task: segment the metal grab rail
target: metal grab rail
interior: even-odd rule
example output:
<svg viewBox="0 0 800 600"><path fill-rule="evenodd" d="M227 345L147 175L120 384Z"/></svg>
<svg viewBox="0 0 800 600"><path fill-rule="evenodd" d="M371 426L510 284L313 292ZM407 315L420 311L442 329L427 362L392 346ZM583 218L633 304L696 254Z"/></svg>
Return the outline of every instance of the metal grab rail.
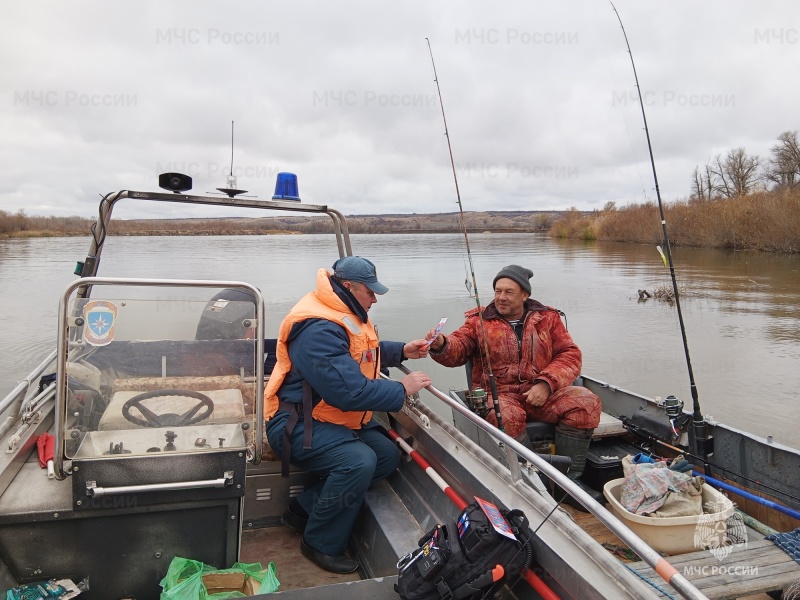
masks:
<svg viewBox="0 0 800 600"><path fill-rule="evenodd" d="M214 196L202 196L161 192L146 192L122 190L106 195L100 202L98 219L93 230L92 240L82 274L84 278L94 277L97 273L114 206L119 201L124 199L181 203L187 203L195 205L225 206L241 208L252 208L268 210L326 214L332 219L337 246L340 257L352 254L348 228L344 214L325 205L306 204L289 201L260 200L249 198L230 198ZM88 297L90 287L82 287L79 293L79 297Z"/></svg>
<svg viewBox="0 0 800 600"><path fill-rule="evenodd" d="M54 396L55 388L55 383L53 382L45 387L43 390L27 402L22 404L19 412L19 416L24 417L39 410L42 406Z"/></svg>
<svg viewBox="0 0 800 600"><path fill-rule="evenodd" d="M157 491L175 491L191 489L214 488L223 488L233 484L234 473L231 471L226 471L222 477L214 480L201 480L181 482L174 482L158 484L149 484L109 487L101 487L96 485L96 481L87 481L86 485L86 489L87 496L96 497Z"/></svg>
<svg viewBox="0 0 800 600"><path fill-rule="evenodd" d="M17 448L26 431L39 422L41 415L40 410L55 397L55 383L52 383L34 398L27 403L23 404L20 411L20 415L15 419L9 420L0 427L0 436L4 437L8 434L6 441L6 452L11 453ZM17 426L16 430L12 429L15 424Z"/></svg>
<svg viewBox="0 0 800 600"><path fill-rule="evenodd" d="M432 385L425 388L431 394L503 444L524 458L579 502L604 525L624 542L668 583L685 598L692 600L708 600L706 596L668 562L609 511L571 480L535 453L489 423ZM402 365L396 368L406 374L412 373L410 369Z"/></svg>
<svg viewBox="0 0 800 600"><path fill-rule="evenodd" d="M56 351L53 350L48 357L44 360L24 379L17 384L12 391L7 394L0 402L0 413L4 412L8 407L21 397L25 395L36 378L40 377L43 372L56 358Z"/></svg>

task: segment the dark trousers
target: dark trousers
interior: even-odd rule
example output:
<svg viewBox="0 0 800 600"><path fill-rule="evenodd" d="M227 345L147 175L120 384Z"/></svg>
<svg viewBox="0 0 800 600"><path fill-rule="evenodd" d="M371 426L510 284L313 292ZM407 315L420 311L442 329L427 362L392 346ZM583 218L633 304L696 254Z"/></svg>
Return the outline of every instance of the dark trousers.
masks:
<svg viewBox="0 0 800 600"><path fill-rule="evenodd" d="M312 450L302 450L302 426L297 427L292 436L291 462L302 469L319 474L321 478L317 484L304 491L297 499L310 516L304 534L307 545L330 556L344 553L353 527L368 488L389 476L399 466L400 454L396 446L377 424L356 431L343 426L314 421Z"/></svg>

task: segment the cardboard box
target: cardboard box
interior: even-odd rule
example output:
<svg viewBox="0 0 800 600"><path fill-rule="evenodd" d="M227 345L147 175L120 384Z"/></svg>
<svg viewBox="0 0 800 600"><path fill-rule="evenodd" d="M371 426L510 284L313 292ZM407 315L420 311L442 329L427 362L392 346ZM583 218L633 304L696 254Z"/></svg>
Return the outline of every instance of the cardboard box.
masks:
<svg viewBox="0 0 800 600"><path fill-rule="evenodd" d="M209 595L224 592L232 592L237 591L249 596L255 595L260 587L260 582L242 572L210 572L201 577Z"/></svg>

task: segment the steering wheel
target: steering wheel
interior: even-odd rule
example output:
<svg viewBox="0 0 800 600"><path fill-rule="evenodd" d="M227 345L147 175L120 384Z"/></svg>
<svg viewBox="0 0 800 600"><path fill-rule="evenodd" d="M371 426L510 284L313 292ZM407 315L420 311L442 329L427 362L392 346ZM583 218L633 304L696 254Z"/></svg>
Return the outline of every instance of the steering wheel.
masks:
<svg viewBox="0 0 800 600"><path fill-rule="evenodd" d="M214 404L211 398L204 394L194 391L173 389L175 390L165 390L151 391L139 394L126 401L122 408L122 416L131 423L145 427L171 427L192 425L209 417L214 409ZM156 414L142 404L147 399L167 396L176 396L193 398L199 400L197 404L181 415L173 413ZM130 410L135 407L140 412L144 419L132 415Z"/></svg>

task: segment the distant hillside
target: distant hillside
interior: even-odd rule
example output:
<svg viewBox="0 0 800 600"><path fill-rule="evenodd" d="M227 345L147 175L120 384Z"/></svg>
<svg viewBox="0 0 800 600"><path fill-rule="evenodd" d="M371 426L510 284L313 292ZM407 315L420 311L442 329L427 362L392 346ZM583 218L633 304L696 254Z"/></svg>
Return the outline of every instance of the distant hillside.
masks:
<svg viewBox="0 0 800 600"><path fill-rule="evenodd" d="M447 213L399 215L356 215L346 218L352 233L397 233L405 231L412 232L456 232L461 230L461 220L457 212ZM468 231L492 231L496 232L513 231L547 231L560 214L555 212L531 211L486 211L484 212L464 212L464 224Z"/></svg>
<svg viewBox="0 0 800 600"><path fill-rule="evenodd" d="M289 215L257 218L126 220L112 220L109 233L119 235L260 235L280 233L325 233L333 231L333 221L326 215ZM423 214L350 215L346 217L350 233L436 233L461 231L459 212ZM468 231L515 232L547 231L562 213L557 211L485 211L464 213L464 223ZM23 213L11 214L0 211L0 237L18 237L88 235L93 220L77 217L61 218L28 216Z"/></svg>
<svg viewBox="0 0 800 600"><path fill-rule="evenodd" d="M203 219L139 220L111 221L111 233L119 235L139 235L143 234L170 235L256 235L280 233L333 233L333 221L326 215L290 215L257 218ZM459 213L454 213L413 214L351 215L346 217L350 233L434 233L461 232ZM464 213L464 223L469 232L489 231L497 233L547 231L562 213L553 211L487 211Z"/></svg>

